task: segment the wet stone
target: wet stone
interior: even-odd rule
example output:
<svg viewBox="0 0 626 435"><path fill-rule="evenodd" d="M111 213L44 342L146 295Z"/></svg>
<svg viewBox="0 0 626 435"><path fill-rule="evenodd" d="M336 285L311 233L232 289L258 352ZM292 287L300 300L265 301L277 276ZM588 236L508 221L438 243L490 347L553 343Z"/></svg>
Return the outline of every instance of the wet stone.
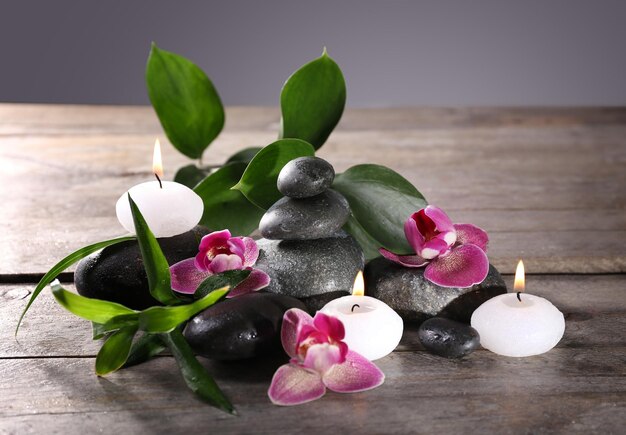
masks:
<svg viewBox="0 0 626 435"><path fill-rule="evenodd" d="M436 317L427 320L422 323L418 331L420 341L427 350L434 354L448 358L461 358L469 354L478 348L480 344L480 339L478 331L466 324L440 317Z"/></svg>
<svg viewBox="0 0 626 435"><path fill-rule="evenodd" d="M296 241L285 240L281 241L262 239L257 241L260 251L259 257L255 267L265 271L272 278L266 290L270 292L292 296L304 301L310 312L318 310L330 300L351 293L356 274L363 268L364 260L362 250L354 239L345 232L341 231L334 236L323 239Z"/></svg>
<svg viewBox="0 0 626 435"><path fill-rule="evenodd" d="M333 190L328 190L318 195L310 198L298 199L283 197L270 207L261 219L259 227L261 233L266 239L289 240L305 240L329 237L337 232L348 220L350 213L349 205L346 199L339 193Z"/></svg>
<svg viewBox="0 0 626 435"><path fill-rule="evenodd" d="M305 198L314 196L320 194L330 187L334 179L335 175L334 169L330 163L318 157L299 157L287 163L280 172L277 182L278 189L283 195L293 198Z"/></svg>
<svg viewBox="0 0 626 435"><path fill-rule="evenodd" d="M288 296L261 292L257 292L224 300L210 307L191 319L184 331L184 335L187 341L196 353L205 357L218 360L237 360L253 358L277 352L282 352L280 334L283 316L286 311L292 308L306 309L305 305L297 299Z"/></svg>
<svg viewBox="0 0 626 435"><path fill-rule="evenodd" d="M147 277L144 267L139 246L136 241L128 241L107 247L86 257L79 262L75 274L75 283L78 293L86 297L106 300L119 303L133 309L143 309L155 305L161 305L150 295ZM193 230L173 237L156 239L170 265L196 255L201 237L211 232L206 228L197 225Z"/></svg>
<svg viewBox="0 0 626 435"><path fill-rule="evenodd" d="M404 267L381 257L369 262L365 269L366 294L381 300L388 304L392 308L406 321L420 323L432 317L438 316L448 318L469 324L472 312L490 298L507 292L506 286L498 271L491 265L486 279L480 284L467 288L448 288L435 285L423 277L424 268L410 268Z"/></svg>

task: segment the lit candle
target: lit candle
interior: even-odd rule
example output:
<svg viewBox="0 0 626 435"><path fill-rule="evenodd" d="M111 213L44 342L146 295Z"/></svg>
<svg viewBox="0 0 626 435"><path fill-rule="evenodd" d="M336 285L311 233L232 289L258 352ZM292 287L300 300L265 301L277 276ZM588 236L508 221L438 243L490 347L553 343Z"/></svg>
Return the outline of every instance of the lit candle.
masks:
<svg viewBox="0 0 626 435"><path fill-rule="evenodd" d="M392 352L399 343L403 333L403 322L400 316L385 303L377 299L364 295L364 284L363 275L360 271L356 277L352 295L339 298L331 301L322 308L321 312L338 318L343 322L345 329L345 342L349 348L370 360L375 360L383 357Z"/></svg>
<svg viewBox="0 0 626 435"><path fill-rule="evenodd" d="M116 212L118 220L127 231L134 234L135 230L127 193L128 192L138 207L155 237L171 237L190 230L199 223L203 213L203 201L194 191L179 183L161 180L163 173L160 144L158 138L154 145L153 164L153 171L157 180L143 183L133 186L118 199L116 206Z"/></svg>
<svg viewBox="0 0 626 435"><path fill-rule="evenodd" d="M474 311L471 318L471 326L479 332L481 345L492 352L502 355L516 357L523 357L541 354L553 348L560 340L564 333L565 326L564 315L549 301L540 297L524 293L525 280L523 263L521 259L516 270L514 289L516 293L509 293L497 296L487 301Z"/></svg>

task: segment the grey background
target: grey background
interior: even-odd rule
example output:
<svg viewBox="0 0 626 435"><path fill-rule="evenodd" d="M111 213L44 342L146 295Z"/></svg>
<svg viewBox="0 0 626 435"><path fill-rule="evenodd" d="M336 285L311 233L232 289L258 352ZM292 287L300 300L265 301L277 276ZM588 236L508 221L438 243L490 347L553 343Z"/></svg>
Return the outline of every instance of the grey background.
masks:
<svg viewBox="0 0 626 435"><path fill-rule="evenodd" d="M226 104L251 105L277 105L282 82L300 65L318 56L325 45L345 72L349 106L456 105L626 105L626 1L572 0L514 1L280 1L157 1L153 0L101 1L86 0L20 1L0 0L0 102L16 102L148 104L143 75L150 43L153 39L160 47L184 55L200 65L212 79Z"/></svg>

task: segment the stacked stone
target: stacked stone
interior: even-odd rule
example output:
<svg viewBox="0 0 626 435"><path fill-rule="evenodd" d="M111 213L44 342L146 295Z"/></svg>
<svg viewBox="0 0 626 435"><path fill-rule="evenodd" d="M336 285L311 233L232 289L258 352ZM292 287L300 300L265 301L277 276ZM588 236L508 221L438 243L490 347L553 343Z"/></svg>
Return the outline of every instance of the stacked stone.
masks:
<svg viewBox="0 0 626 435"><path fill-rule="evenodd" d="M257 241L260 253L256 266L270 275L271 281L267 291L296 297L305 303L310 312L318 310L330 300L351 293L356 273L364 268L364 258L362 250L356 241L341 229L350 216L349 204L343 196L330 188L335 176L334 168L325 160L315 157L302 157L291 161L280 171L277 187L284 196L269 208L261 220L259 229L264 238Z"/></svg>

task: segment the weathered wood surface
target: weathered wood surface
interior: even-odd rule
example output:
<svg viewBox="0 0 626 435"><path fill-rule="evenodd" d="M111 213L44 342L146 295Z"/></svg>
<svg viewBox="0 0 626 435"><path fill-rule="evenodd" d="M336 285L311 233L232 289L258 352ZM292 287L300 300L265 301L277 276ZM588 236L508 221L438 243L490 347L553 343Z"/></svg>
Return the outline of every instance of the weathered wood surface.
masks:
<svg viewBox="0 0 626 435"><path fill-rule="evenodd" d="M341 171L357 163L374 162L392 167L416 184L431 202L449 210L454 220L477 223L491 233L490 259L502 272L511 273L518 257L526 259L528 292L547 297L566 314L566 333L557 348L541 356L520 359L501 357L480 349L461 361L449 361L429 354L420 346L414 327L409 327L397 351L377 363L386 374L386 384L372 392L348 395L329 393L324 399L302 407L284 408L272 406L265 395L274 369L285 360L281 356L261 363L217 363L203 360L241 412L238 418L225 415L199 402L187 391L171 357L165 355L143 365L99 379L92 373L99 342L92 342L89 323L76 318L55 304L47 290L31 309L16 342L12 332L33 287L36 279L61 257L77 247L123 233L114 215L114 202L126 188L150 177L151 146L156 135L166 142L151 108L140 107L45 106L0 104L0 209L2 260L0 264L0 433L329 433L622 433L626 423L626 205L626 109L385 109L349 111L320 153ZM279 113L275 108L230 108L226 129L205 155L205 163L220 163L237 149L268 143L277 136ZM167 145L164 149L166 177L188 161Z"/></svg>
<svg viewBox="0 0 626 435"><path fill-rule="evenodd" d="M374 162L394 168L418 186L430 202L444 207L456 221L470 221L480 225L491 234L491 261L503 272L513 273L517 258L524 257L530 273L625 273L626 267L626 109L363 109L349 110L319 155L328 158L340 172L357 163ZM155 137L166 140L150 107L112 107L0 105L0 201L11 206L0 207L0 220L4 226L0 242L6 255L0 265L0 274L43 273L63 254L95 241L123 233L113 213L115 201L129 186L151 178L151 149ZM229 108L225 130L205 154L205 163L221 163L237 149L272 142L278 131L279 112L272 108ZM170 146L164 146L164 160L167 178L188 161Z"/></svg>

